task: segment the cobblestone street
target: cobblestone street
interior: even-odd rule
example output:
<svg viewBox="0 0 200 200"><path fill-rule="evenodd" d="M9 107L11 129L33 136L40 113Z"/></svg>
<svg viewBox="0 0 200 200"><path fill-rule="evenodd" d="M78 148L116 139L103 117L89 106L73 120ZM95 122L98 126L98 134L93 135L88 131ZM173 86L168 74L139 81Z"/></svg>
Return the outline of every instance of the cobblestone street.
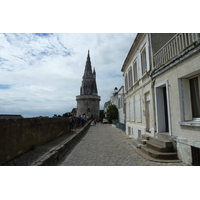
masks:
<svg viewBox="0 0 200 200"><path fill-rule="evenodd" d="M123 131L108 124L98 124L95 126L90 126L88 132L84 138L76 145L69 155L64 156L57 164L59 166L184 166L184 163L169 163L153 162L146 159L137 154L134 148L131 144L132 144L132 139L126 135Z"/></svg>

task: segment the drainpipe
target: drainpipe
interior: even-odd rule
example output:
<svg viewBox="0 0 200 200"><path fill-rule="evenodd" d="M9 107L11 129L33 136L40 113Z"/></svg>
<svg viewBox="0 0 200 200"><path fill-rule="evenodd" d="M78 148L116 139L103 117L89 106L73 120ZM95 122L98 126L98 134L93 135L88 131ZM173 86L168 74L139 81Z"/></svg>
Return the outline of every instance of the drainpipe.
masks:
<svg viewBox="0 0 200 200"><path fill-rule="evenodd" d="M154 130L154 137L156 132L157 132L156 127L156 114L155 110L156 112L155 101L155 93L154 89L155 83L155 79L156 78L152 79L151 85L152 95L153 109L153 116L154 122L153 126Z"/></svg>
<svg viewBox="0 0 200 200"><path fill-rule="evenodd" d="M148 44L149 52L149 56L150 66L149 75L151 75L152 63L152 57L151 44L151 39L150 34L152 33L148 33L148 37L149 45Z"/></svg>
<svg viewBox="0 0 200 200"><path fill-rule="evenodd" d="M155 78L153 78L151 77L152 80L151 85L152 98L153 106L153 118L154 122L153 126L154 130L154 137L156 132L157 131L156 128L156 120L155 105L155 96L154 91L155 93L154 89L155 83ZM153 69L153 59L152 50L151 46L152 48L151 41L151 33L148 33L149 47L149 51L150 67L150 71L149 75L151 76Z"/></svg>

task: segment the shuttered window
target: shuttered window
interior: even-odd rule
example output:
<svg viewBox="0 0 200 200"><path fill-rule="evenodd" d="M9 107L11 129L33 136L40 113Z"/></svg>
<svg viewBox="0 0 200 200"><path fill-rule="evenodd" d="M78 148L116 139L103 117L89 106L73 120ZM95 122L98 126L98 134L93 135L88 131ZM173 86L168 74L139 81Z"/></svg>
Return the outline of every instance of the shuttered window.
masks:
<svg viewBox="0 0 200 200"><path fill-rule="evenodd" d="M131 98L130 103L130 119L131 121L135 121L134 116L135 112L134 114L134 100L135 99Z"/></svg>
<svg viewBox="0 0 200 200"><path fill-rule="evenodd" d="M128 91L128 82L127 73L125 76L125 91Z"/></svg>
<svg viewBox="0 0 200 200"><path fill-rule="evenodd" d="M129 82L128 80L129 84L129 89L133 84L133 80L132 71L132 67L130 67L130 69L128 73Z"/></svg>
<svg viewBox="0 0 200 200"><path fill-rule="evenodd" d="M141 59L142 71L142 75L144 75L146 73L147 69L147 65L146 52L146 48L144 48L141 53Z"/></svg>
<svg viewBox="0 0 200 200"><path fill-rule="evenodd" d="M133 65L134 79L134 83L138 81L138 72L137 65L137 61L135 61Z"/></svg>
<svg viewBox="0 0 200 200"><path fill-rule="evenodd" d="M129 101L127 101L126 104L126 118L128 122L130 119L129 114L130 116L129 112L130 113L129 105Z"/></svg>

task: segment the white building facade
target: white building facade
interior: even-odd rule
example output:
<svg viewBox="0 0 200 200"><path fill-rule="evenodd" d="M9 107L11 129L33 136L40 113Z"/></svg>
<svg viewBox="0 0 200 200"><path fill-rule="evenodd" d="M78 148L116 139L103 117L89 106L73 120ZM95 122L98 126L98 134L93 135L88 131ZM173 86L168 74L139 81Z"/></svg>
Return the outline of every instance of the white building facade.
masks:
<svg viewBox="0 0 200 200"><path fill-rule="evenodd" d="M167 132L170 137L174 139L177 144L178 158L188 165L200 165L200 34L194 33L179 33L174 35L162 48L153 55L154 64L151 76L154 81L155 108L156 114L156 127L157 133Z"/></svg>
<svg viewBox="0 0 200 200"><path fill-rule="evenodd" d="M200 34L196 33L167 33L157 34L145 33L147 34L138 33L126 58L122 67L122 71L124 75L124 99L126 103L126 134L136 139L145 134L154 137L159 137L164 135L174 143L180 160L189 165L200 165Z"/></svg>
<svg viewBox="0 0 200 200"><path fill-rule="evenodd" d="M134 42L125 60L121 71L123 72L124 76L124 83L125 87L124 92L124 97L126 105L126 134L131 137L136 138L141 137L142 134L148 134L154 136L154 126L153 107L152 94L151 79L149 75L151 68L150 50L149 41L149 34L138 34L136 37Z"/></svg>

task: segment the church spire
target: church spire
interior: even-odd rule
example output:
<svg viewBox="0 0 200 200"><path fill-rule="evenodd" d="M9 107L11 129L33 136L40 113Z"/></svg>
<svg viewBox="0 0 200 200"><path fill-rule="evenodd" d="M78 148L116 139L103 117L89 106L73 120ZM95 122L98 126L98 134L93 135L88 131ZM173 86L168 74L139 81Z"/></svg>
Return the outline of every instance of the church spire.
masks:
<svg viewBox="0 0 200 200"><path fill-rule="evenodd" d="M87 59L85 67L84 77L92 76L92 68L90 58L89 49L88 52Z"/></svg>
<svg viewBox="0 0 200 200"><path fill-rule="evenodd" d="M96 76L95 66L93 70L93 75Z"/></svg>

